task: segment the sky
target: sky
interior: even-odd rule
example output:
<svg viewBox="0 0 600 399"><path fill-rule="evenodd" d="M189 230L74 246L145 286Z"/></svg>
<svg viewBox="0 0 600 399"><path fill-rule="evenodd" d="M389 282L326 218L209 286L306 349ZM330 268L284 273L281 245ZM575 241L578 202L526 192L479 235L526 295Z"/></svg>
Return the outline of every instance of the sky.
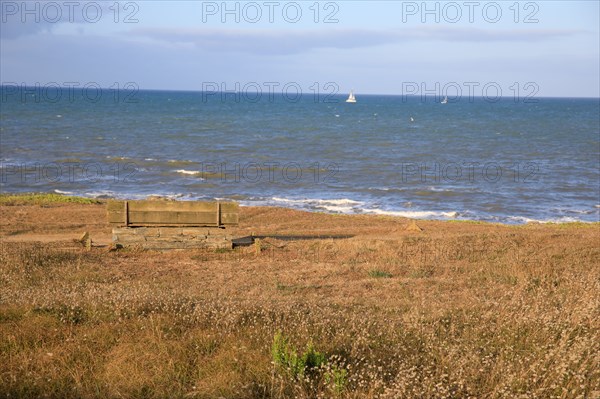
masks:
<svg viewBox="0 0 600 399"><path fill-rule="evenodd" d="M124 86L132 83L141 89L178 90L200 90L204 89L280 91L293 87L304 92L375 94L412 94L435 93L536 97L600 97L600 10L598 1L281 1L69 1L65 0L34 2L0 0L0 82L6 84L84 86L91 83L106 87Z"/></svg>

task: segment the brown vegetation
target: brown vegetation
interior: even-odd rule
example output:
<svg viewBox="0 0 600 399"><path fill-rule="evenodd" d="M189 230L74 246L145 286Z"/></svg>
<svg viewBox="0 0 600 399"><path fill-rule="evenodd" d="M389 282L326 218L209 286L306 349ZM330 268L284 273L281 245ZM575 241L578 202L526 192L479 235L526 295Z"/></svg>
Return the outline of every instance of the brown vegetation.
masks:
<svg viewBox="0 0 600 399"><path fill-rule="evenodd" d="M105 206L95 204L1 205L0 290L0 396L13 397L330 398L600 398L600 226L596 224L505 226L488 224L417 221L423 232L408 229L409 220L389 217L328 215L273 208L242 208L241 223L233 235L311 234L353 234L353 238L286 241L267 238L255 246L224 250L198 250L179 252L108 251L110 229L105 222ZM71 240L88 230L95 244L90 252L76 248Z"/></svg>

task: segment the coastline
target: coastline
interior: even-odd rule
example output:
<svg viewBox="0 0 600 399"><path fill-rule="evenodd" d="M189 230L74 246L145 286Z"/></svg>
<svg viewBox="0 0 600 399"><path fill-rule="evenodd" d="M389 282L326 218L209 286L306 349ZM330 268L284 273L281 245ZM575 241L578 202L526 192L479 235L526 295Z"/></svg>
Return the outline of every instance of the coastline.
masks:
<svg viewBox="0 0 600 399"><path fill-rule="evenodd" d="M446 234L461 234L489 232L533 231L549 233L557 228L563 231L574 231L600 228L600 222L573 222L553 223L531 222L520 224L510 224L471 220L442 220L420 219L383 214L347 214L300 210L288 207L256 206L241 206L240 226L230 229L233 235L273 235L278 234L324 236L342 234L368 238L379 236L386 239L401 238L411 233L409 226L414 222L424 230L423 235L439 238ZM111 232L105 216L106 199L97 199L50 193L30 193L26 194L0 194L0 207L3 219L1 237L13 241L34 241L38 238L43 241L48 241L50 237L44 237L44 233L68 239L67 235L74 239L79 232L89 231L97 237L96 241L106 245L110 243Z"/></svg>
<svg viewBox="0 0 600 399"><path fill-rule="evenodd" d="M138 195L134 196L120 195L80 195L59 190L54 190L50 192L13 192L0 194L0 205L49 203L53 204L66 203L104 203L110 199L127 200L199 201L229 201L236 202L243 208L278 208L295 210L303 212L329 215L348 216L362 216L387 217L399 220L405 219L409 220L460 223L480 223L492 225L519 226L539 224L557 225L598 224L600 220L582 220L577 218L561 216L548 219L538 219L521 216L513 216L496 220L476 218L470 218L457 211L413 210L408 209L400 210L367 209L355 208L361 202L349 199L291 199L274 197L269 201L249 201L235 195L227 198L212 198L194 197L187 198L181 195ZM599 204L594 208L600 208Z"/></svg>

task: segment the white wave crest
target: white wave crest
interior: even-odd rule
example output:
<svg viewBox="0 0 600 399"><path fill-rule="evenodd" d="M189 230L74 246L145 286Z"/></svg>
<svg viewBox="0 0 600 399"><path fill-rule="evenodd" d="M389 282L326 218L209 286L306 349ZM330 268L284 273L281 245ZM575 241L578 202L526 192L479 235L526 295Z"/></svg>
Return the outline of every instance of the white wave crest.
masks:
<svg viewBox="0 0 600 399"><path fill-rule="evenodd" d="M69 191L65 191L57 189L55 189L54 192L58 194L67 195L73 195L74 193Z"/></svg>
<svg viewBox="0 0 600 399"><path fill-rule="evenodd" d="M191 170L179 169L175 171L175 172L188 175L197 175L201 173L201 171Z"/></svg>
<svg viewBox="0 0 600 399"><path fill-rule="evenodd" d="M455 211L451 212L422 211L390 211L378 209L367 209L363 211L366 213L382 215L403 217L408 218L420 219L441 218L454 218L458 217L461 213Z"/></svg>

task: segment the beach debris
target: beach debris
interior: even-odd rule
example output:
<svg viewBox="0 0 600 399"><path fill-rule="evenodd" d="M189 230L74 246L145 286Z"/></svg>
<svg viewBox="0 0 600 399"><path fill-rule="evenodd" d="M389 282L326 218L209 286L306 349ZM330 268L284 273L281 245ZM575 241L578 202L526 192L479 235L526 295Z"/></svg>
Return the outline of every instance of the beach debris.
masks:
<svg viewBox="0 0 600 399"><path fill-rule="evenodd" d="M406 231L422 232L424 230L415 223L417 222L413 220L411 224L406 228Z"/></svg>
<svg viewBox="0 0 600 399"><path fill-rule="evenodd" d="M109 252L114 252L120 249L123 249L123 245L122 244L114 243L115 242L111 243L107 246L106 247L106 251Z"/></svg>
<svg viewBox="0 0 600 399"><path fill-rule="evenodd" d="M90 251L92 246L92 241L88 231L84 232L76 242L79 242L82 246L86 248L87 251Z"/></svg>
<svg viewBox="0 0 600 399"><path fill-rule="evenodd" d="M260 240L261 245L261 249L265 249L265 246L269 245L268 246L280 249L285 248L287 244L279 242L276 237L265 237L261 238L257 238L255 239Z"/></svg>
<svg viewBox="0 0 600 399"><path fill-rule="evenodd" d="M262 250L261 240L257 238L254 242L254 247L256 255L261 255L259 254L263 251Z"/></svg>

